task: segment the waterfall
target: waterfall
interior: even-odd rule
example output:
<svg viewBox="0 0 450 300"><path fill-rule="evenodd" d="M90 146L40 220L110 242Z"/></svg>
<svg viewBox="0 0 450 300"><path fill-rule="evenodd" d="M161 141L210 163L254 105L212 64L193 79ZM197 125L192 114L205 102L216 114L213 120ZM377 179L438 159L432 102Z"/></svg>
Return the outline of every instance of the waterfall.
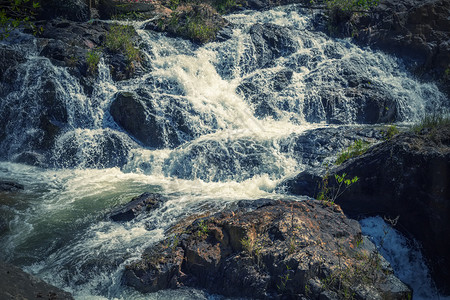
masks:
<svg viewBox="0 0 450 300"><path fill-rule="evenodd" d="M312 165L320 165L323 161L316 157L306 159L295 144L310 130L346 125L350 128L383 122L406 124L419 120L425 113L448 108L448 100L434 84L420 82L408 72L402 60L371 49L358 47L345 39L333 39L312 28L313 15L294 4L261 12L245 11L225 16L233 24L229 39L200 46L188 41L141 29L141 23L134 24L141 39L141 49L151 66L146 74L114 83L104 61L100 62L92 93L87 95L80 80L66 69L39 55L39 46L29 37L13 46L27 52L25 60L2 87L0 108L0 179L16 180L26 186L24 192L1 199L0 212L7 219L9 231L0 236L0 258L14 263L54 284L71 292L79 299L210 299L215 297L197 290L165 291L146 296L121 285L120 278L124 265L138 258L145 248L164 238L167 229L183 217L207 210L215 211L226 207L238 199L279 198L288 197L275 189L279 183ZM168 201L153 214L122 224L111 222L107 217L113 208L123 204L144 191L157 192L167 195ZM128 106L140 109L138 116L130 115ZM4 42L1 46L14 47Z"/></svg>

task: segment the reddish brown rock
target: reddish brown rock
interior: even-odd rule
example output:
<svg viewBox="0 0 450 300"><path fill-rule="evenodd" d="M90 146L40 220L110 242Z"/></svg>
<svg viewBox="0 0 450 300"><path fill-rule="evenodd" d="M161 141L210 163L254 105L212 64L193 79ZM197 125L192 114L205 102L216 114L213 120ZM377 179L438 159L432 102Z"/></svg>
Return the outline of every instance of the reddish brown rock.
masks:
<svg viewBox="0 0 450 300"><path fill-rule="evenodd" d="M394 277L388 263L377 253L373 244L363 237L358 222L347 218L338 206L328 206L314 200L302 201L269 201L261 202L259 207L253 210L240 206L236 209L222 212L212 216L196 220L182 232L177 234L147 250L140 261L127 266L124 276L125 283L143 292L185 286L205 287L208 291L229 296L268 299L286 298L293 299L315 299L343 297L345 293L351 293L361 299L408 299L412 293L401 281Z"/></svg>

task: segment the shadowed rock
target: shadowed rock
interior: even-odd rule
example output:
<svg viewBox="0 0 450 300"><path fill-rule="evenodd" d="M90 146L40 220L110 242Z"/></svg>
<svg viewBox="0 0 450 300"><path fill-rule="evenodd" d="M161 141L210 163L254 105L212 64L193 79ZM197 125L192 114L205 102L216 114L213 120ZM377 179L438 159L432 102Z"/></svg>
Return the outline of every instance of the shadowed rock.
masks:
<svg viewBox="0 0 450 300"><path fill-rule="evenodd" d="M123 207L119 208L115 210L111 213L110 217L113 221L120 222L125 222L130 221L140 214L158 208L165 200L165 198L159 194L151 193L146 193L134 198L127 204Z"/></svg>

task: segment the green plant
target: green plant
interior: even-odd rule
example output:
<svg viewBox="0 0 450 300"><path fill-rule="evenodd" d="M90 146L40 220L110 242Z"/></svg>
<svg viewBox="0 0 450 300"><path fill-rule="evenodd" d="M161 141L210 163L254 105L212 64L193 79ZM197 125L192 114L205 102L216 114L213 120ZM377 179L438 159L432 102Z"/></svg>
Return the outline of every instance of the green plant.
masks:
<svg viewBox="0 0 450 300"><path fill-rule="evenodd" d="M197 226L198 226L198 236L201 237L206 237L208 234L208 223L202 220L202 221L199 222Z"/></svg>
<svg viewBox="0 0 450 300"><path fill-rule="evenodd" d="M214 0L212 3L218 13L223 14L224 14L230 11L234 8L240 6L235 0Z"/></svg>
<svg viewBox="0 0 450 300"><path fill-rule="evenodd" d="M346 178L347 174L345 172L341 175L335 174L334 176L337 185L333 187L329 187L329 183L328 179L329 175L328 171L322 179L321 189L316 199L324 202L334 204L337 199L349 188L360 179L356 176L350 179Z"/></svg>
<svg viewBox="0 0 450 300"><path fill-rule="evenodd" d="M379 4L379 0L325 0L326 7L330 10L338 10L350 12L359 11L363 11L368 10L373 7L375 7Z"/></svg>
<svg viewBox="0 0 450 300"><path fill-rule="evenodd" d="M421 121L413 125L411 129L414 133L418 134L422 132L424 130L433 130L437 128L442 126L446 126L450 125L450 115L448 114L444 114L435 113L431 114L427 114L423 117Z"/></svg>
<svg viewBox="0 0 450 300"><path fill-rule="evenodd" d="M101 52L95 49L92 49L87 52L86 61L88 66L88 70L91 74L95 74L97 70L98 65L100 61L100 54Z"/></svg>
<svg viewBox="0 0 450 300"><path fill-rule="evenodd" d="M357 140L345 150L339 154L335 164L338 165L342 164L342 163L351 158L359 156L365 153L369 147L370 143L361 140Z"/></svg>
<svg viewBox="0 0 450 300"><path fill-rule="evenodd" d="M385 140L389 140L394 136L400 132L396 125L390 125L386 130L382 131L384 141Z"/></svg>
<svg viewBox="0 0 450 300"><path fill-rule="evenodd" d="M277 286L278 290L282 292L286 291L286 288L288 281L292 280L292 278L290 278L290 274L293 270L292 269L289 265L285 264L286 268L286 273L283 275L279 275L280 279L280 284L277 284Z"/></svg>
<svg viewBox="0 0 450 300"><path fill-rule="evenodd" d="M36 27L32 21L36 14L37 9L40 7L40 3L35 1L27 0L0 0L0 40L8 38L10 34L10 32L19 27L24 26L32 29L35 34L43 31L43 27Z"/></svg>
<svg viewBox="0 0 450 300"><path fill-rule="evenodd" d="M140 53L138 49L134 47L133 39L136 33L133 27L127 25L113 24L106 36L105 42L105 46L111 51L117 53L122 53L127 59L129 66L131 66L133 61L141 61Z"/></svg>

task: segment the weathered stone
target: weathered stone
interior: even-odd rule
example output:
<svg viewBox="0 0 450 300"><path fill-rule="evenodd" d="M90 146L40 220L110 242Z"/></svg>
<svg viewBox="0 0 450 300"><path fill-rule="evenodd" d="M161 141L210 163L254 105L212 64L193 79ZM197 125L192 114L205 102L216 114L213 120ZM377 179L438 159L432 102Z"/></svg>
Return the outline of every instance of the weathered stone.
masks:
<svg viewBox="0 0 450 300"><path fill-rule="evenodd" d="M446 126L431 130L425 130L421 134L405 133L396 136L390 140L372 147L363 155L347 161L330 171L330 179L335 174L347 173L349 177L358 176L359 180L336 201L347 214L353 217L376 215L381 215L393 219L399 215L398 226L399 230L420 242L425 256L429 262L432 276L439 288L445 293L449 294L450 278L450 241L442 237L450 236L450 126ZM314 193L321 181L320 176L310 172L303 172L290 182L286 184L289 191L293 193L315 197L318 193ZM329 180L329 188L338 185L333 180Z"/></svg>
<svg viewBox="0 0 450 300"><path fill-rule="evenodd" d="M70 293L64 291L56 287L46 283L40 279L23 271L19 268L10 264L4 262L0 262L0 299L52 299L56 300L73 299Z"/></svg>
<svg viewBox="0 0 450 300"><path fill-rule="evenodd" d="M407 286L391 280L392 270L384 259L377 253L373 244L362 236L358 222L346 218L338 206L327 206L315 201L269 201L260 202L261 206L253 210L237 209L220 212L210 217L199 219L186 228L177 228L184 233L177 234L147 250L140 261L127 266L123 277L126 284L130 285L143 292L183 286L192 286L204 288L211 292L233 297L249 297L261 299L282 299L291 297L313 299L328 295L335 295L333 299L343 297L345 290L361 294L364 289L371 299L408 299L412 293Z"/></svg>
<svg viewBox="0 0 450 300"><path fill-rule="evenodd" d="M249 30L254 48L256 59L257 68L264 68L273 66L275 59L291 54L296 50L295 43L291 36L290 30L288 28L273 24L268 23L264 24L255 24Z"/></svg>
<svg viewBox="0 0 450 300"><path fill-rule="evenodd" d="M90 16L90 12L89 7L87 2L83 0L68 0L64 1L52 0L43 0L39 2L41 8L36 17L39 20L50 20L59 17L74 21L85 21L89 20Z"/></svg>
<svg viewBox="0 0 450 300"><path fill-rule="evenodd" d="M110 217L113 221L120 222L126 222L130 221L143 212L147 212L155 209L159 207L165 200L165 199L162 195L153 193L146 193L134 198L128 203L126 205L115 210L111 213Z"/></svg>

